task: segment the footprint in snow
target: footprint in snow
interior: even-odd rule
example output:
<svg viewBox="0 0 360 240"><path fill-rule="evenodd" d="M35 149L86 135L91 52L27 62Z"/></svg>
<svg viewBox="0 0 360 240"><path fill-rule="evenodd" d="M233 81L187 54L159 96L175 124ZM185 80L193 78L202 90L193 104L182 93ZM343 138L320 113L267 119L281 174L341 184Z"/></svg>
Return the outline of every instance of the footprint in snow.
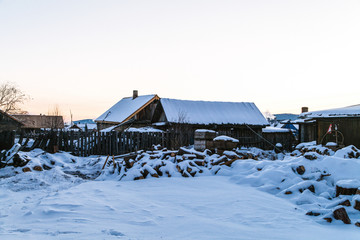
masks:
<svg viewBox="0 0 360 240"><path fill-rule="evenodd" d="M14 233L16 232L20 232L23 233L31 231L31 229L16 229L9 231Z"/></svg>
<svg viewBox="0 0 360 240"><path fill-rule="evenodd" d="M118 231L111 229L107 230L102 230L102 232L113 236L119 236L117 237L124 236L126 235Z"/></svg>

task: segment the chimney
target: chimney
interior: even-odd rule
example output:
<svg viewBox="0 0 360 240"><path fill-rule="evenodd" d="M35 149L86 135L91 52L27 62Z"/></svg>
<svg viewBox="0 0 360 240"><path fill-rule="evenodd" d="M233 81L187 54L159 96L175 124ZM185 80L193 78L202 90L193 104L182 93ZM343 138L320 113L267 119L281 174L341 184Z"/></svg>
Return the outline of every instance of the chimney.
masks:
<svg viewBox="0 0 360 240"><path fill-rule="evenodd" d="M302 107L301 109L301 113L304 113L309 111L308 107Z"/></svg>
<svg viewBox="0 0 360 240"><path fill-rule="evenodd" d="M138 90L133 90L133 99L134 99L138 97Z"/></svg>

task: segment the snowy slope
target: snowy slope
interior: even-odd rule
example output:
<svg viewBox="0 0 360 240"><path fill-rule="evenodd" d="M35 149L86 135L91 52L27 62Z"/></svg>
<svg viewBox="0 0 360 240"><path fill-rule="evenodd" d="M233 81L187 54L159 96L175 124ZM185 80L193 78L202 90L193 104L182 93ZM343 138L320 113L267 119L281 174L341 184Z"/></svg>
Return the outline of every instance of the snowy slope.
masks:
<svg viewBox="0 0 360 240"><path fill-rule="evenodd" d="M91 181L58 191L49 191L45 189L15 192L2 188L0 198L1 208L0 223L0 235L2 239L145 239L294 239L338 239L345 234L346 239L358 239L360 230L353 227L343 226L332 227L316 223L293 205L287 201L249 187L232 183L225 177L203 177L191 179L174 178L168 179L148 179L141 181L118 182L114 181Z"/></svg>
<svg viewBox="0 0 360 240"><path fill-rule="evenodd" d="M67 153L48 154L38 149L28 153L20 152L21 156L32 159L26 166L33 170L35 166L47 166L48 170L40 171L22 172L21 168L7 167L0 170L0 239L209 239L360 239L360 229L353 223L360 220L360 213L350 206L346 207L353 224L346 225L338 220L328 223L322 218L334 210L341 201L348 199L353 203L357 196L345 196L335 197L334 183L355 184L360 181L360 151L350 146L336 152L310 143L298 146L299 149L290 154L278 154L258 149L241 149L223 152L231 158L238 156L253 156L249 159L239 159L233 162L231 166L214 164L224 157L216 154L206 155L203 166L196 166L203 171L197 173L194 178L182 178L176 166L191 166L191 160L179 160L192 154L186 154L173 157L165 154L170 152L160 150L139 154L133 167L128 169L124 178L124 168L115 172L111 160L102 171L106 156L75 157ZM158 163L171 173L171 178L165 175L159 178L153 178L149 175L145 180L131 181L142 168L146 168L150 171ZM322 214L316 217L304 215L310 210ZM306 169L301 175L294 170L301 165ZM122 159L116 159L118 168ZM190 149L196 156L201 154ZM309 190L312 184L314 192ZM284 193L291 190L291 194Z"/></svg>

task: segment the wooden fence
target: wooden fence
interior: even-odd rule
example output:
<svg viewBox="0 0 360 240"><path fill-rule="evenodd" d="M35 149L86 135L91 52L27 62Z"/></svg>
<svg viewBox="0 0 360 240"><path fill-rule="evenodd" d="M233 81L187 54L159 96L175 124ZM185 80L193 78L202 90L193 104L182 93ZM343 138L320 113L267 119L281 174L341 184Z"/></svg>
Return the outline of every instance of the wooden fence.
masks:
<svg viewBox="0 0 360 240"><path fill-rule="evenodd" d="M159 145L170 148L173 144L171 133L131 132L85 132L63 131L45 131L34 134L30 134L20 133L18 136L18 143L22 145L24 150L31 150L35 148L39 148L51 152L55 152L59 150L70 152L78 156L101 155L117 155L140 150L149 150L155 145Z"/></svg>
<svg viewBox="0 0 360 240"><path fill-rule="evenodd" d="M15 132L13 131L0 131L0 151L4 149L9 149L13 146L15 138Z"/></svg>
<svg viewBox="0 0 360 240"><path fill-rule="evenodd" d="M152 149L154 145L160 145L169 149L177 149L182 146L186 146L194 144L194 140L192 135L182 133L162 132L105 132L85 132L63 131L43 131L41 132L32 134L22 132L17 134L17 142L22 145L22 150L31 150L35 148L40 148L49 152L55 152L59 150L73 153L75 155L79 156L102 155L118 155L141 150L148 150ZM274 137L265 135L266 141L258 136L244 137L239 138L239 146L258 147L264 149L274 149L274 144L281 143L286 150L290 150L294 140L284 136L276 136Z"/></svg>

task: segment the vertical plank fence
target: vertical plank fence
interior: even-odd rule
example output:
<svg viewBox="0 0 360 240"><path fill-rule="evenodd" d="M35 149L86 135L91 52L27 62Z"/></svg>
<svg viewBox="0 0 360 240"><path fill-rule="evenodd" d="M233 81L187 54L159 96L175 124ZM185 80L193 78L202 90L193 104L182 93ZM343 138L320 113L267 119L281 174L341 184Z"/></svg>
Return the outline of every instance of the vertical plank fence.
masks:
<svg viewBox="0 0 360 240"><path fill-rule="evenodd" d="M18 141L22 146L22 150L31 150L35 148L40 148L49 152L56 152L57 150L70 152L75 155L79 156L102 155L118 155L140 150L151 150L154 145L160 145L169 149L174 148L170 133L132 132L85 132L63 131L44 131L34 134L30 134L18 133Z"/></svg>

